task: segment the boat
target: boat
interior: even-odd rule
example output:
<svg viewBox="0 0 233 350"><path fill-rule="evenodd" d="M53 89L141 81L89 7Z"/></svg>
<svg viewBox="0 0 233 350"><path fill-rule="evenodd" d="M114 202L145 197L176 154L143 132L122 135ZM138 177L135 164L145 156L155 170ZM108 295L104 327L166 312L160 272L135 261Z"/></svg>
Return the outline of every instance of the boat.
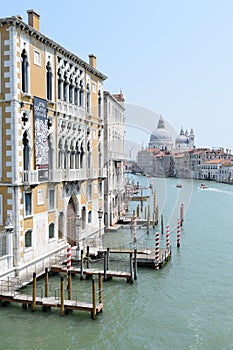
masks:
<svg viewBox="0 0 233 350"><path fill-rule="evenodd" d="M181 183L177 183L176 186L178 188L182 188L182 184Z"/></svg>
<svg viewBox="0 0 233 350"><path fill-rule="evenodd" d="M207 189L208 187L208 185L202 183L199 188L202 189Z"/></svg>

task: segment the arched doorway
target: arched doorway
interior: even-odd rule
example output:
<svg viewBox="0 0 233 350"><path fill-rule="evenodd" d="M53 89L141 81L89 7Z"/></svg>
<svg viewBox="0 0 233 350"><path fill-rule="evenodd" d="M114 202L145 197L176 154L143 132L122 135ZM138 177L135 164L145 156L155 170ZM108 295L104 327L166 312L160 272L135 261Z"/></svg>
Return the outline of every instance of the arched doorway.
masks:
<svg viewBox="0 0 233 350"><path fill-rule="evenodd" d="M67 211L67 242L72 246L76 245L76 214L75 205L72 197L71 197L68 204Z"/></svg>

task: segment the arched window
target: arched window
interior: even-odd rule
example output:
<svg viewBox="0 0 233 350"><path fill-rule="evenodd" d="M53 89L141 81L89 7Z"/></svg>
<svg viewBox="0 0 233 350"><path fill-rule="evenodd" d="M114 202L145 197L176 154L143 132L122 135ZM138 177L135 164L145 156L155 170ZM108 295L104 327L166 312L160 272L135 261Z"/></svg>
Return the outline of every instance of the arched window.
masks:
<svg viewBox="0 0 233 350"><path fill-rule="evenodd" d="M65 72L64 79L64 86L63 97L64 101L68 101L68 85L69 85L67 72Z"/></svg>
<svg viewBox="0 0 233 350"><path fill-rule="evenodd" d="M54 223L51 223L49 226L49 239L55 238L54 237L55 231L55 227Z"/></svg>
<svg viewBox="0 0 233 350"><path fill-rule="evenodd" d="M26 50L24 48L21 55L22 61L21 69L22 81L22 90L24 93L28 93L28 68L29 64Z"/></svg>
<svg viewBox="0 0 233 350"><path fill-rule="evenodd" d="M83 82L81 79L80 83L79 96L79 104L82 108L84 105L84 91L83 86Z"/></svg>
<svg viewBox="0 0 233 350"><path fill-rule="evenodd" d="M98 94L98 118L101 118L101 107L102 101L101 92L99 89Z"/></svg>
<svg viewBox="0 0 233 350"><path fill-rule="evenodd" d="M23 167L25 171L29 170L30 153L30 150L28 137L27 132L24 132L23 137Z"/></svg>
<svg viewBox="0 0 233 350"><path fill-rule="evenodd" d="M32 230L27 230L25 234L25 248L33 247L32 246Z"/></svg>
<svg viewBox="0 0 233 350"><path fill-rule="evenodd" d="M59 67L58 74L58 99L62 99L62 84L63 82L61 69Z"/></svg>
<svg viewBox="0 0 233 350"><path fill-rule="evenodd" d="M90 114L90 88L89 83L87 83L86 90L86 103L87 113Z"/></svg>
<svg viewBox="0 0 233 350"><path fill-rule="evenodd" d="M73 79L70 79L69 90L69 102L73 104L74 102L74 84Z"/></svg>
<svg viewBox="0 0 233 350"><path fill-rule="evenodd" d="M51 101L52 99L52 75L53 77L52 71L52 67L50 62L48 62L46 66L46 81L47 95L47 99Z"/></svg>
<svg viewBox="0 0 233 350"><path fill-rule="evenodd" d="M75 79L74 90L74 104L78 106L79 106L79 82L77 78Z"/></svg>

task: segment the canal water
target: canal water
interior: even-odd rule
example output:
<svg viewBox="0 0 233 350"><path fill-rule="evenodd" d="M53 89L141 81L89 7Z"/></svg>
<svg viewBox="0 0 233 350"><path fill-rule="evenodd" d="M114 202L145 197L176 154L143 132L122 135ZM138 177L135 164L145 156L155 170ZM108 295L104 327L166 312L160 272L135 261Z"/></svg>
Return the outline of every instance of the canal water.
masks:
<svg viewBox="0 0 233 350"><path fill-rule="evenodd" d="M176 179L158 179L134 176L134 181L147 186L151 184L156 191L159 213L164 215L164 224L171 224L172 258L163 269L155 271L154 269L138 268L138 279L133 285L129 284L124 280L114 280L103 283L103 294L104 310L93 322L89 313L77 312L61 317L58 309L43 313L39 306L34 314L29 310L23 310L18 304L0 308L0 350L21 349L47 349L66 350L70 349L117 350L121 349L134 350L148 349L167 350L223 350L233 349L233 280L232 276L233 266L233 186L212 182L208 183L209 188L204 190L199 189L200 181L182 180L183 188L176 188ZM106 234L105 240L113 245L120 242L129 243L132 239L132 233L125 228ZM181 247L176 249L176 223L179 216L180 202L184 203L185 211L184 225L181 232ZM160 229L160 222L156 229L147 234L145 228L137 229L138 244L145 239L152 244L155 232ZM81 287L91 292L91 280L80 281L78 277L73 278L73 288ZM51 279L59 288L59 275ZM131 202L130 210L135 209L138 202ZM165 238L161 236L161 246L165 246ZM151 208L153 208L153 198L151 198ZM143 218L144 210L140 214Z"/></svg>

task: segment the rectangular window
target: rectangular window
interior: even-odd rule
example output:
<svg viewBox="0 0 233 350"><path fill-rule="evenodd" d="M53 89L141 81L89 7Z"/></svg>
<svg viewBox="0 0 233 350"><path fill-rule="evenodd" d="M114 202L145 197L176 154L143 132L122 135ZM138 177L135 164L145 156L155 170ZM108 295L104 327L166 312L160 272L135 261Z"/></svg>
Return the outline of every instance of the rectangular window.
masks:
<svg viewBox="0 0 233 350"><path fill-rule="evenodd" d="M93 82L92 85L92 92L95 93L96 93L96 83Z"/></svg>
<svg viewBox="0 0 233 350"><path fill-rule="evenodd" d="M41 66L41 55L40 51L34 49L34 64L39 65L37 66Z"/></svg>
<svg viewBox="0 0 233 350"><path fill-rule="evenodd" d="M102 182L99 182L99 195L101 198L102 194Z"/></svg>
<svg viewBox="0 0 233 350"><path fill-rule="evenodd" d="M88 223L91 223L92 221L92 211L88 211Z"/></svg>
<svg viewBox="0 0 233 350"><path fill-rule="evenodd" d="M32 213L32 193L30 192L26 192L24 195L24 208L25 216L30 216Z"/></svg>
<svg viewBox="0 0 233 350"><path fill-rule="evenodd" d="M49 211L54 210L55 208L55 189L49 189Z"/></svg>
<svg viewBox="0 0 233 350"><path fill-rule="evenodd" d="M33 247L32 246L32 232L33 231L29 230L25 233L25 248Z"/></svg>
<svg viewBox="0 0 233 350"><path fill-rule="evenodd" d="M91 200L92 198L92 184L88 184L88 200Z"/></svg>
<svg viewBox="0 0 233 350"><path fill-rule="evenodd" d="M0 195L0 225L2 225L2 220L3 214L2 211L3 213L2 204L2 195Z"/></svg>

